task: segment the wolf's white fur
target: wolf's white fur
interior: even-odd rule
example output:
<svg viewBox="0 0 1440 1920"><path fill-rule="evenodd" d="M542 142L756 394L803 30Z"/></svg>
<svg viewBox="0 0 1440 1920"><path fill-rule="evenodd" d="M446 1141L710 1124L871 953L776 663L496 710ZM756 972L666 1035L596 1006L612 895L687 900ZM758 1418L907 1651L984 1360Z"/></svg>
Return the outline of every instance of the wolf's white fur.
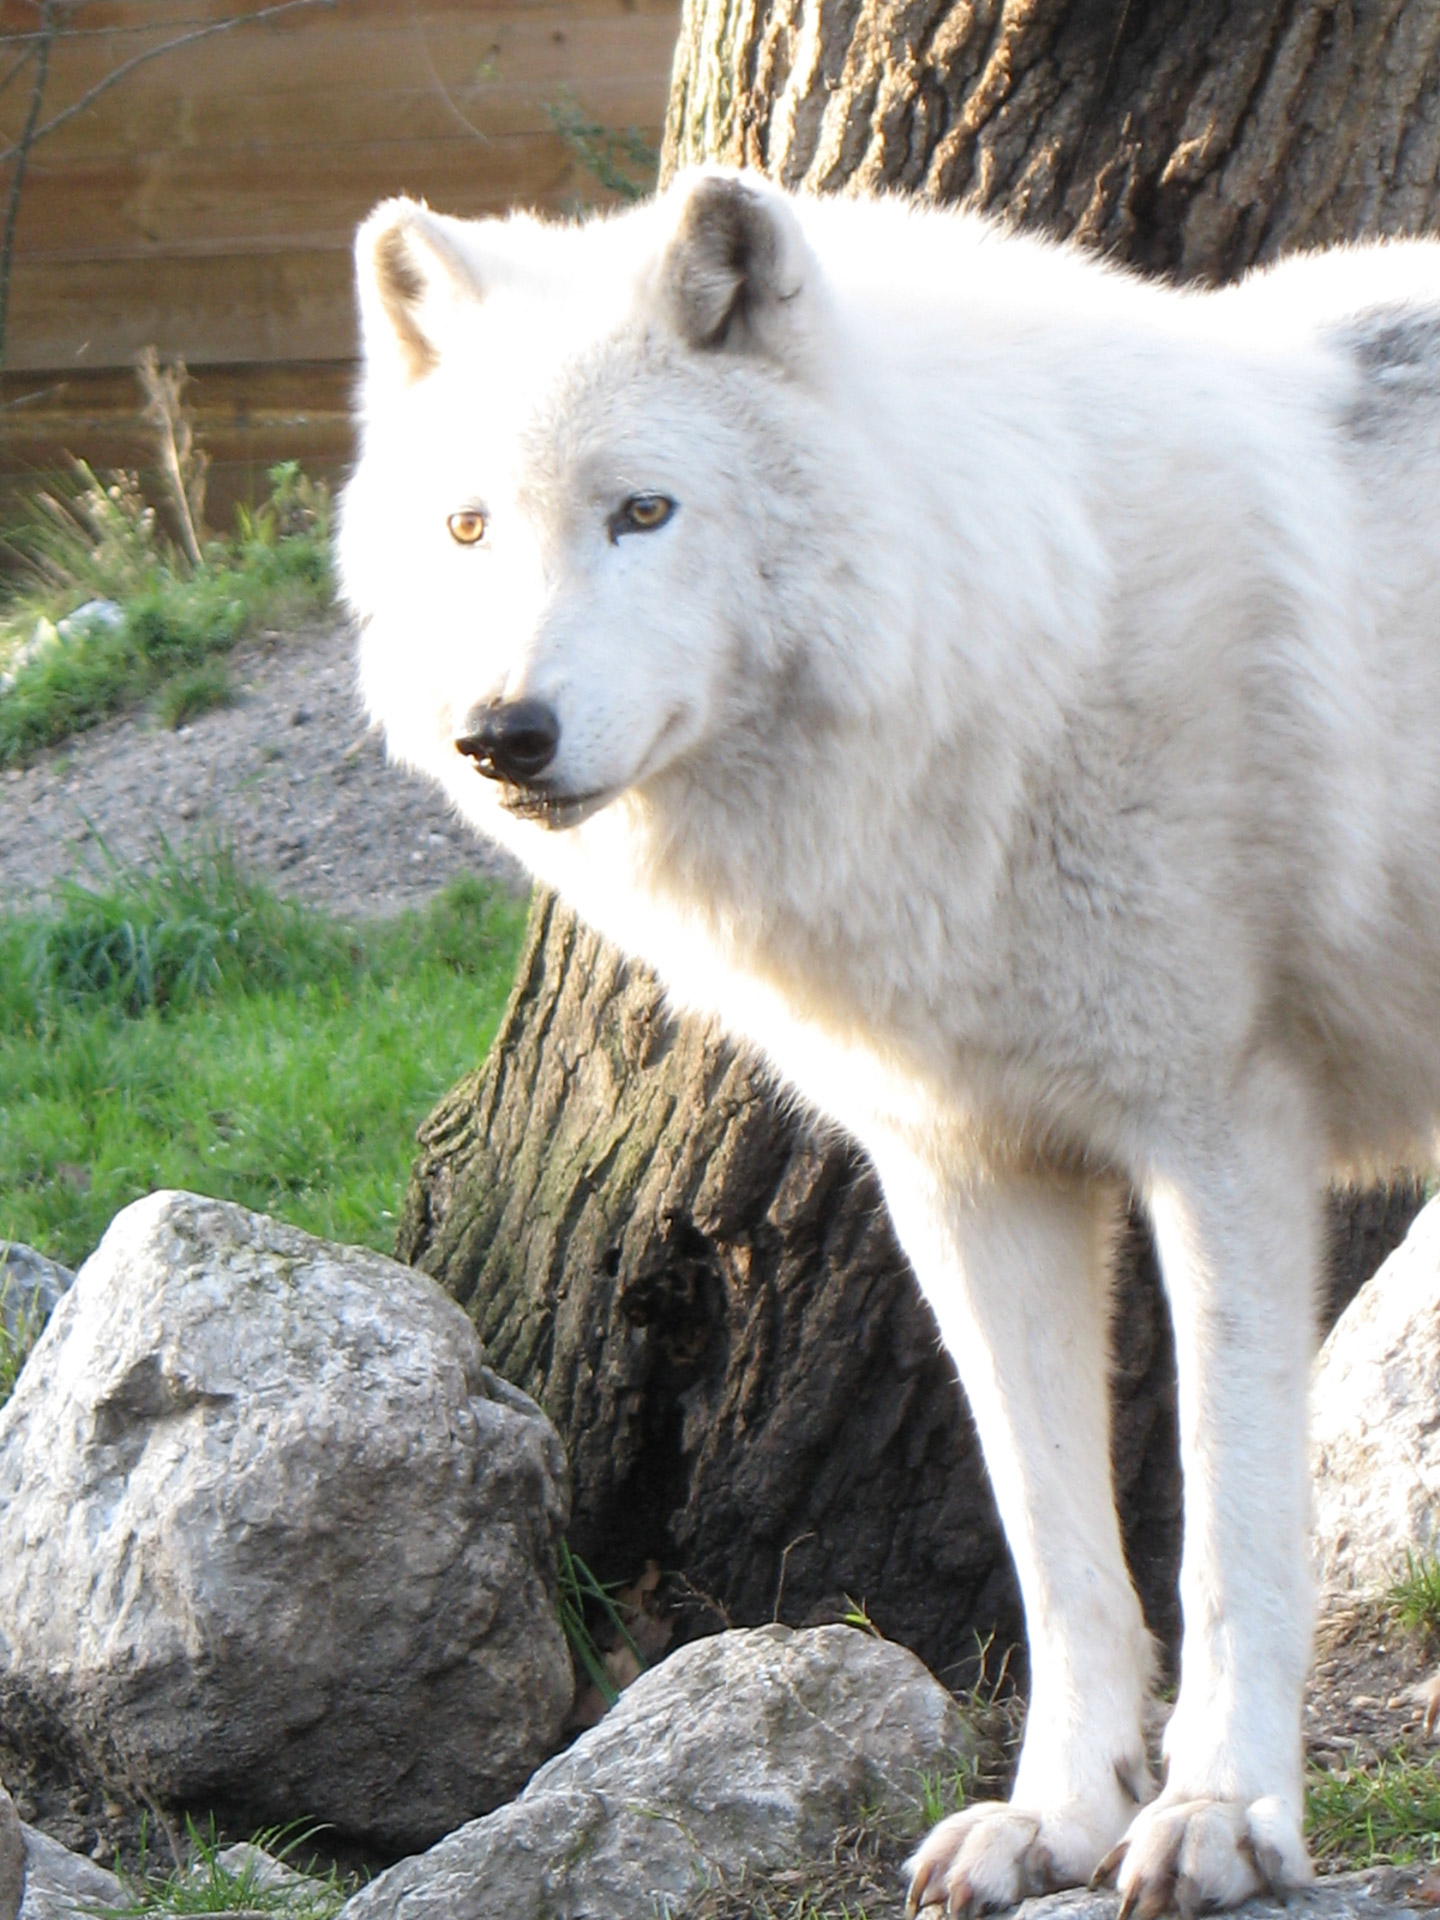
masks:
<svg viewBox="0 0 1440 1920"><path fill-rule="evenodd" d="M577 227L446 220L411 202L386 203L358 239L366 350L362 459L344 500L341 560L362 623L363 691L396 756L433 774L472 823L502 841L623 947L652 961L682 1004L715 1010L866 1146L971 1399L1025 1597L1034 1689L1014 1800L944 1821L916 1856L914 1897L997 1907L1039 1887L1083 1881L1122 1839L1119 1883L1144 1916L1174 1895L1186 1909L1304 1880L1299 1703L1311 1636L1304 1425L1322 1189L1331 1170L1428 1154L1440 1096L1440 246L1397 245L1296 260L1221 294L1176 293L965 217L888 202L792 200L757 180L700 174L639 211ZM1176 1331L1186 1500L1182 1677L1155 1800L1141 1740L1149 1646L1122 1554L1108 1471L1106 1273L1120 1194L1138 1191L1155 1224ZM517 816L454 744L478 702L543 700L561 723L548 785L579 823L555 829ZM633 494L678 503L655 532L606 532ZM446 516L483 510L485 541L457 546Z"/></svg>

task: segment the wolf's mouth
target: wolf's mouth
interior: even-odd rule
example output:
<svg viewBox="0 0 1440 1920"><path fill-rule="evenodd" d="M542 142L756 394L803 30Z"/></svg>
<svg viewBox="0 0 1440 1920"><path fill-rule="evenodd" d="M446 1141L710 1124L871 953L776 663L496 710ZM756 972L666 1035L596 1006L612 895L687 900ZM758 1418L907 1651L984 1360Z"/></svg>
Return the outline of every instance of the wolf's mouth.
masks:
<svg viewBox="0 0 1440 1920"><path fill-rule="evenodd" d="M500 805L513 816L530 821L552 831L577 826L600 809L611 796L604 791L574 796L561 795L507 783L500 784L499 797Z"/></svg>

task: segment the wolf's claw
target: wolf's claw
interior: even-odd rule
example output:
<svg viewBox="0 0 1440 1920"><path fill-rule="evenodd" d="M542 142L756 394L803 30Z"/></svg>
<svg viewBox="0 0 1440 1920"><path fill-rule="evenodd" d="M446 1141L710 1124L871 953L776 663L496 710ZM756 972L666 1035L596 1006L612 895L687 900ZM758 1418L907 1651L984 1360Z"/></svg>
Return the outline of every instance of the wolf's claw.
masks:
<svg viewBox="0 0 1440 1920"><path fill-rule="evenodd" d="M1128 1842L1122 1838L1098 1863L1088 1883L1088 1890L1097 1891L1113 1884L1115 1876L1126 1853Z"/></svg>
<svg viewBox="0 0 1440 1920"><path fill-rule="evenodd" d="M1440 1721L1440 1672L1428 1679L1418 1691L1421 1695L1424 1706L1423 1729L1424 1735L1427 1740L1433 1739L1437 1725Z"/></svg>

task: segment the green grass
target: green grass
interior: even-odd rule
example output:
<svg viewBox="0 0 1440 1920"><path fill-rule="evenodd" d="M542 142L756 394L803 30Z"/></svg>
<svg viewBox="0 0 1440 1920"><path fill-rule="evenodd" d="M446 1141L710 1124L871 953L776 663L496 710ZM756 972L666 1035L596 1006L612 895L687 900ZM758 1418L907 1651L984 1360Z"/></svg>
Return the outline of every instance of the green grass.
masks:
<svg viewBox="0 0 1440 1920"><path fill-rule="evenodd" d="M165 858L149 876L115 871L100 889L67 888L45 916L0 916L0 1237L24 1241L73 1266L87 1256L118 1209L157 1187L185 1187L271 1213L318 1235L388 1250L413 1151L414 1128L441 1093L483 1056L508 991L521 936L524 909L500 890L472 879L456 883L425 912L358 929L278 899L221 852Z"/></svg>
<svg viewBox="0 0 1440 1920"><path fill-rule="evenodd" d="M629 1649L642 1672L648 1664L628 1629L613 1595L615 1589L600 1582L585 1562L562 1539L558 1552L558 1604L561 1625L574 1660L599 1691L607 1707L615 1704L620 1691L605 1663L604 1653L596 1638L596 1626L602 1627L609 1639Z"/></svg>
<svg viewBox="0 0 1440 1920"><path fill-rule="evenodd" d="M0 1319L0 1406L8 1399L30 1349L42 1328L43 1322L36 1312L27 1312L16 1316L15 1328Z"/></svg>
<svg viewBox="0 0 1440 1920"><path fill-rule="evenodd" d="M1407 1555L1407 1574L1391 1587L1385 1597L1387 1605L1397 1621L1407 1631L1421 1634L1432 1640L1440 1639L1440 1562L1433 1558Z"/></svg>
<svg viewBox="0 0 1440 1920"><path fill-rule="evenodd" d="M234 688L224 664L216 659L179 674L162 685L156 700L157 716L166 728L177 729L202 714L234 704Z"/></svg>
<svg viewBox="0 0 1440 1920"><path fill-rule="evenodd" d="M257 512L240 512L232 537L207 543L201 566L194 568L165 536L131 476L113 475L104 484L81 462L74 493L38 495L27 523L4 536L16 573L0 611L0 671L14 675L0 693L0 765L23 764L41 750L154 696L170 726L224 698L220 657L258 626L284 627L324 613L333 600L328 497L290 462L271 470L271 494ZM85 603L110 600L123 610L118 623L85 622L67 639L58 638L59 623ZM52 634L51 644L33 646L38 631Z"/></svg>
<svg viewBox="0 0 1440 1920"><path fill-rule="evenodd" d="M1307 1783L1307 1836L1317 1871L1334 1872L1384 1865L1432 1864L1440 1860L1440 1771L1431 1759L1397 1754L1370 1767L1312 1768Z"/></svg>
<svg viewBox="0 0 1440 1920"><path fill-rule="evenodd" d="M319 1829L302 1827L269 1829L254 1836L251 1845L279 1864L304 1872L304 1878L268 1878L266 1862L253 1853L240 1864L227 1864L221 1857L227 1850L212 1821L203 1829L187 1816L183 1845L184 1863L164 1871L150 1864L148 1853L136 1872L121 1874L128 1898L117 1906L86 1909L108 1920L141 1920L142 1916L222 1914L239 1912L288 1916L290 1920L332 1920L350 1892L334 1868L315 1875L299 1867L296 1857Z"/></svg>

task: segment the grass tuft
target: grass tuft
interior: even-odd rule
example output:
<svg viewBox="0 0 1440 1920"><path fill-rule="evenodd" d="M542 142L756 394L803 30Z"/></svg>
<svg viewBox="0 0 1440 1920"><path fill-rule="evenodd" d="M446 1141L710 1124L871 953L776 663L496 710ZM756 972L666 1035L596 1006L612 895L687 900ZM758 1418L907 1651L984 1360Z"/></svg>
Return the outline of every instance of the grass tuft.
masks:
<svg viewBox="0 0 1440 1920"><path fill-rule="evenodd" d="M182 673L165 683L158 696L156 711L163 725L172 730L180 728L201 715L233 704L235 697L234 687L225 666L216 660Z"/></svg>
<svg viewBox="0 0 1440 1920"><path fill-rule="evenodd" d="M85 463L77 463L74 491L37 495L27 524L10 532L5 542L21 576L0 609L0 765L23 764L42 750L158 693L168 725L219 701L224 682L218 660L254 627L295 625L324 612L333 602L327 493L290 462L271 469L269 497L255 512L240 511L232 538L208 541L195 562L168 540L133 475L117 474L102 482ZM69 616L98 601L111 616L70 621Z"/></svg>
<svg viewBox="0 0 1440 1920"><path fill-rule="evenodd" d="M1440 1640L1440 1560L1430 1556L1420 1557L1407 1553L1407 1574L1389 1589L1385 1600L1398 1623L1407 1631L1423 1634L1429 1640Z"/></svg>
<svg viewBox="0 0 1440 1920"><path fill-rule="evenodd" d="M103 1011L133 1019L148 1011L182 1007L220 992L295 991L342 976L365 958L359 936L322 914L282 900L239 868L231 851L223 845L199 846L177 854L162 840L158 862L150 869L129 870L111 860L108 885L94 888L70 881L56 889L57 911L37 922L25 946L30 1005L25 1010L34 1024L53 1030L67 1010Z"/></svg>
<svg viewBox="0 0 1440 1920"><path fill-rule="evenodd" d="M1440 1774L1431 1760L1397 1754L1367 1767L1312 1768L1307 1783L1307 1836L1316 1867L1325 1873L1387 1865L1431 1864L1440 1861Z"/></svg>
<svg viewBox="0 0 1440 1920"><path fill-rule="evenodd" d="M128 1898L116 1906L87 1909L107 1920L141 1920L142 1916L242 1913L288 1916L290 1920L331 1920L343 1905L349 1890L334 1867L320 1875L296 1865L295 1856L321 1828L297 1823L262 1831L254 1836L243 1857L225 1857L231 1851L219 1836L212 1817L204 1829L187 1816L183 1862L164 1872L151 1866L146 1848L137 1871L122 1874Z"/></svg>
<svg viewBox="0 0 1440 1920"><path fill-rule="evenodd" d="M608 1629L608 1635L628 1649L641 1672L648 1664L628 1629L613 1596L617 1587L603 1585L583 1560L562 1539L558 1552L558 1605L561 1624L574 1661L581 1667L593 1685L597 1688L607 1708L617 1701L620 1693L590 1621L597 1616Z"/></svg>

